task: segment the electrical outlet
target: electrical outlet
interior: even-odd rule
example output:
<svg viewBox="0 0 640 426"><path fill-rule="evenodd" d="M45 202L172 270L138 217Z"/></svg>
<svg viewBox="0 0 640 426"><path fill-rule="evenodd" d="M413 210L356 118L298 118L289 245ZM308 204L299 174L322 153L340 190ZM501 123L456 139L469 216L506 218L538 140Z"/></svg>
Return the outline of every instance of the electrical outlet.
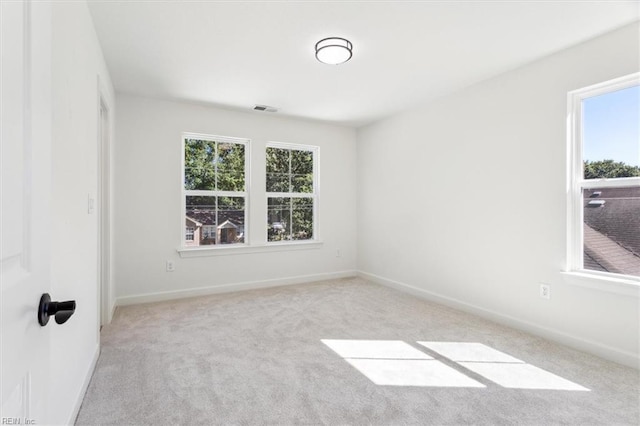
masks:
<svg viewBox="0 0 640 426"><path fill-rule="evenodd" d="M546 284L540 284L540 297L546 299L550 299L550 285Z"/></svg>
<svg viewBox="0 0 640 426"><path fill-rule="evenodd" d="M166 263L166 270L167 272L171 272L175 271L175 266L173 261L169 260L167 260Z"/></svg>
<svg viewBox="0 0 640 426"><path fill-rule="evenodd" d="M336 257L339 258L341 257L341 251L342 250L338 249L336 251Z"/></svg>

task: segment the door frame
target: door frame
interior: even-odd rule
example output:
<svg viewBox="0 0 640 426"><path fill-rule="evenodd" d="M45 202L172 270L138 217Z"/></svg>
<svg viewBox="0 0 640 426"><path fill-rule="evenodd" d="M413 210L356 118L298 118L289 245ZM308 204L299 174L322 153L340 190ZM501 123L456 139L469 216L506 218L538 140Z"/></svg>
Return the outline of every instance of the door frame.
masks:
<svg viewBox="0 0 640 426"><path fill-rule="evenodd" d="M98 328L111 322L114 307L112 301L112 257L111 242L112 218L111 201L112 197L111 190L112 136L112 110L107 93L98 77L98 93L97 118L98 122L97 149L98 174L97 179L97 209L98 233L97 237L98 269Z"/></svg>

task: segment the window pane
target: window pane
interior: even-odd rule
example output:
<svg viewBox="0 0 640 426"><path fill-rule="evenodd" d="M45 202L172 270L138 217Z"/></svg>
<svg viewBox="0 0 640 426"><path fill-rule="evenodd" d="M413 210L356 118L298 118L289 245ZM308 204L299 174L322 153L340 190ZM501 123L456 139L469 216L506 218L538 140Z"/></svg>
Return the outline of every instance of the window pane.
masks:
<svg viewBox="0 0 640 426"><path fill-rule="evenodd" d="M634 86L629 88L608 93L583 100L583 160L585 165L584 178L589 179L640 176L640 111L640 86Z"/></svg>
<svg viewBox="0 0 640 426"><path fill-rule="evenodd" d="M289 240L291 235L291 198L268 198L268 218L267 241L274 241Z"/></svg>
<svg viewBox="0 0 640 426"><path fill-rule="evenodd" d="M186 196L186 211L185 224L187 228L186 235L186 246L197 246L215 244L215 236L210 235L209 229L216 226L216 197L200 196ZM205 236L205 227L207 231Z"/></svg>
<svg viewBox="0 0 640 426"><path fill-rule="evenodd" d="M190 190L215 190L215 167L214 163L215 153L215 142L191 139L185 140L185 189Z"/></svg>
<svg viewBox="0 0 640 426"><path fill-rule="evenodd" d="M307 151L291 150L291 163L292 185L292 192L311 193L313 192L313 152Z"/></svg>
<svg viewBox="0 0 640 426"><path fill-rule="evenodd" d="M243 197L218 197L218 225L216 231L216 238L217 244L223 244L244 243L244 238L245 201Z"/></svg>
<svg viewBox="0 0 640 426"><path fill-rule="evenodd" d="M196 246L220 244L244 243L244 235L245 201L243 197L188 196L186 197L185 238L187 246Z"/></svg>
<svg viewBox="0 0 640 426"><path fill-rule="evenodd" d="M313 239L313 198L294 198L292 205L293 206L292 213L292 239L297 240Z"/></svg>
<svg viewBox="0 0 640 426"><path fill-rule="evenodd" d="M596 188L583 190L584 214L584 268L593 270L630 275L640 276L640 187L622 187L620 188Z"/></svg>
<svg viewBox="0 0 640 426"><path fill-rule="evenodd" d="M218 175L217 189L221 191L234 191L243 192L245 189L245 176L244 172L245 160L245 147L243 144L229 143L218 143L217 171Z"/></svg>
<svg viewBox="0 0 640 426"><path fill-rule="evenodd" d="M267 147L266 152L266 179L266 188L267 192L290 192L290 162L291 150Z"/></svg>

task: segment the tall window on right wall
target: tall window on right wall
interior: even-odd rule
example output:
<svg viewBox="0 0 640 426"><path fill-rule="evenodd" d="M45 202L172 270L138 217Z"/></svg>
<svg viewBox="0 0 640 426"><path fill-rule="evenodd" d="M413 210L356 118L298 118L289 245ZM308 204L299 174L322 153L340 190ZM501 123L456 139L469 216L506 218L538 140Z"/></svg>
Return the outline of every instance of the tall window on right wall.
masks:
<svg viewBox="0 0 640 426"><path fill-rule="evenodd" d="M318 166L318 147L310 146L279 143L268 143L266 149L266 177L267 205L267 242L313 240L317 239L318 219L318 180L317 176Z"/></svg>
<svg viewBox="0 0 640 426"><path fill-rule="evenodd" d="M569 94L569 143L570 155L568 223L569 227L568 260L570 270L608 277L640 281L640 73L574 91Z"/></svg>

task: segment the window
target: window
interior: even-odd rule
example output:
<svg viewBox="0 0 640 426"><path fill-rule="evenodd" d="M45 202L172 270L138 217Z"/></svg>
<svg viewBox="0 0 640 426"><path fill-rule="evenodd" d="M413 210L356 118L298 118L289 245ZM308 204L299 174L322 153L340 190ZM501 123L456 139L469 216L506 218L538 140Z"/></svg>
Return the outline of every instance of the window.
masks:
<svg viewBox="0 0 640 426"><path fill-rule="evenodd" d="M277 250L294 250L320 247L322 243L318 238L318 177L319 147L271 142L266 144L264 152L259 149L251 156L249 140L231 137L184 133L182 137L182 185L181 246L178 251L182 257L189 257L259 252ZM250 167L252 163L265 166L257 177L261 179L262 173L266 173L266 185L250 195L251 179ZM249 217L253 216L267 219L252 225L256 231L249 236Z"/></svg>
<svg viewBox="0 0 640 426"><path fill-rule="evenodd" d="M227 244L240 244L245 242L245 231L247 224L247 192L246 185L247 156L246 154L248 140L225 137L185 134L183 140L184 167L183 186L183 215L185 223L185 230L182 245L190 247L197 246Z"/></svg>
<svg viewBox="0 0 640 426"><path fill-rule="evenodd" d="M575 91L569 94L569 117L570 162L568 270L640 281L640 122L640 74L636 74Z"/></svg>
<svg viewBox="0 0 640 426"><path fill-rule="evenodd" d="M216 226L212 225L206 225L204 226L203 227L203 234L205 239L210 238L215 238L216 232Z"/></svg>
<svg viewBox="0 0 640 426"><path fill-rule="evenodd" d="M317 228L318 190L317 175L318 147L274 143L268 143L266 150L266 180L267 202L267 242L299 240L316 240Z"/></svg>

